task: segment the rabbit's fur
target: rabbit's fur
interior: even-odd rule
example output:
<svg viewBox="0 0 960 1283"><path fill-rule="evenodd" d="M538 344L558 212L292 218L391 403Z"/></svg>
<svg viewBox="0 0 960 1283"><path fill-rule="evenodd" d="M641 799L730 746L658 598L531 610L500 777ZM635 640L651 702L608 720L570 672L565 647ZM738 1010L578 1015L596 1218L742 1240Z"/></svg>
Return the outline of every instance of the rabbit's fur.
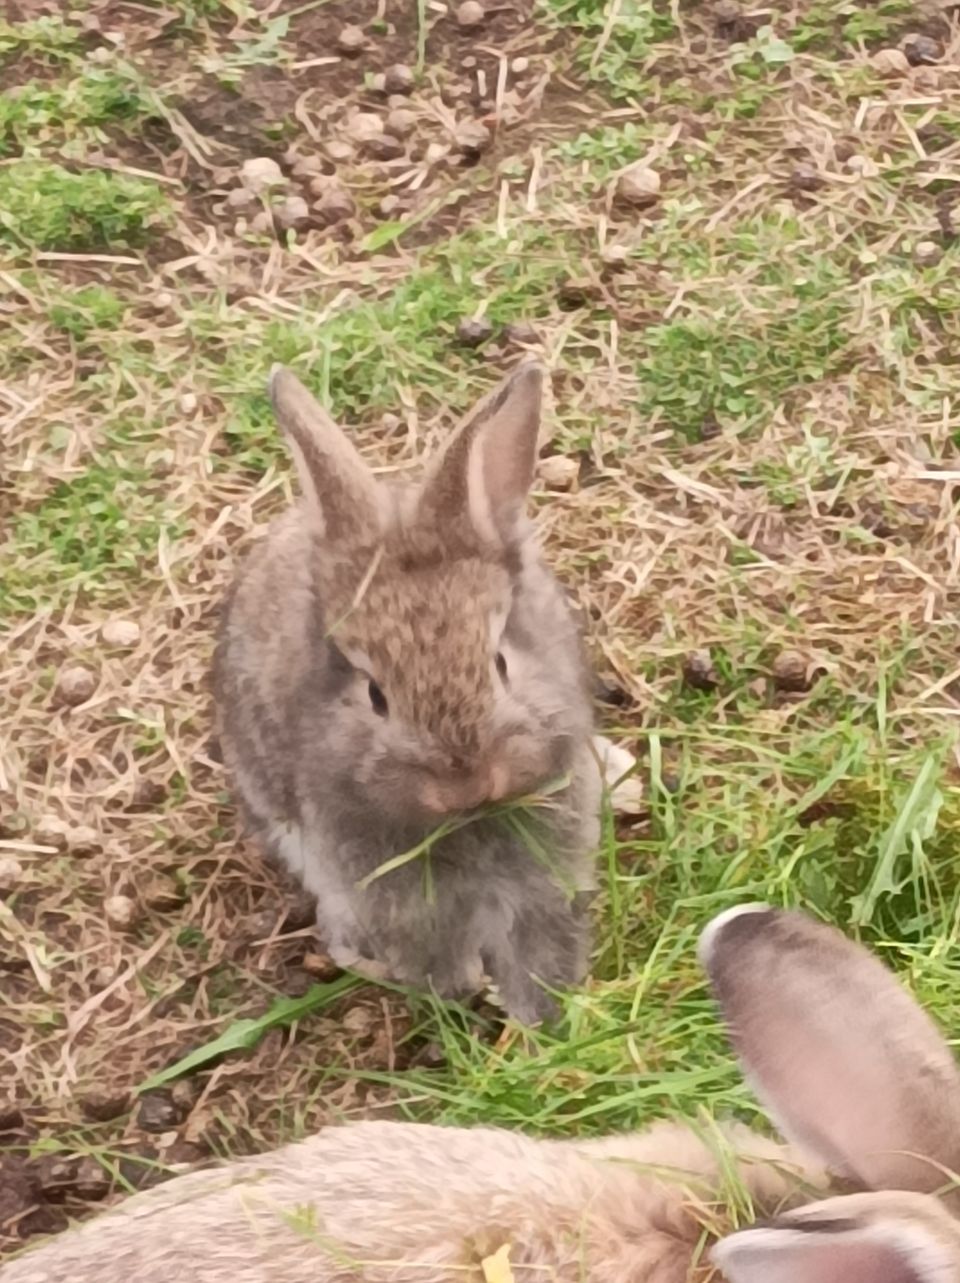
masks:
<svg viewBox="0 0 960 1283"><path fill-rule="evenodd" d="M600 775L591 748L592 713L588 670L572 611L542 557L523 509L536 462L542 371L529 363L520 367L466 419L416 485L380 484L341 431L290 372L277 369L270 380L273 404L297 462L304 497L274 522L240 574L225 610L214 675L225 761L254 832L317 897L318 926L337 963L455 996L475 992L490 978L511 1015L531 1023L553 1010L547 989L580 981L588 964L586 912L599 825ZM436 841L428 854L360 885L388 861L417 847L442 824L490 802L529 794L564 777L570 781L547 800L525 837L498 817L477 818Z"/></svg>
<svg viewBox="0 0 960 1283"><path fill-rule="evenodd" d="M710 1234L723 1223L723 1191L729 1188L730 1162L712 1136L702 1140L684 1127L663 1123L644 1134L581 1142L535 1140L503 1131L373 1122L330 1128L311 1139L264 1156L179 1178L0 1269L0 1283L462 1283L484 1283L484 1263L504 1248L516 1283L679 1283L702 1275L710 1257L730 1283L956 1283L960 1278L960 1235L955 1194L936 1195L959 1165L960 1075L934 1026L876 960L830 928L797 914L753 906L722 915L705 933L701 953L746 1072L787 1133L813 1152L801 1161L799 1152L734 1127L726 1134L757 1215L774 1213L774 1220L736 1231L709 1249ZM809 1202L810 1194L827 1191L822 1162L865 1191Z"/></svg>

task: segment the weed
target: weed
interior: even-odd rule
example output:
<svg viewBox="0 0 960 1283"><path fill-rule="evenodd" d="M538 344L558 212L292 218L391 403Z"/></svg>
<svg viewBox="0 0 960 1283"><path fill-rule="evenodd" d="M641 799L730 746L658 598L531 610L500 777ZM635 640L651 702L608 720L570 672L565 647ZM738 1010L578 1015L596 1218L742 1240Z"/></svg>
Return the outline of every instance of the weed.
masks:
<svg viewBox="0 0 960 1283"><path fill-rule="evenodd" d="M22 161L0 169L0 240L17 248L70 251L131 246L141 243L149 230L164 223L170 208L160 186L147 180L93 169L75 173L59 165L35 161Z"/></svg>

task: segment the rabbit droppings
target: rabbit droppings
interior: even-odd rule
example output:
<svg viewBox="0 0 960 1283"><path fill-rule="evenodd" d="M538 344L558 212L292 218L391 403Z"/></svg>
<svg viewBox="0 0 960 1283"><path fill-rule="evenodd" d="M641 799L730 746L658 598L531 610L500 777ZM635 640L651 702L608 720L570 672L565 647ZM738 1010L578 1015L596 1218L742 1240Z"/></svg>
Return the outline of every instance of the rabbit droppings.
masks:
<svg viewBox="0 0 960 1283"><path fill-rule="evenodd" d="M381 484L342 432L290 371L275 369L270 384L273 406L296 459L303 498L274 522L241 572L227 602L215 664L215 686L225 762L254 834L316 895L318 928L333 959L340 965L454 996L473 994L491 979L509 1013L530 1024L552 1013L549 989L577 983L587 970L587 912L599 823L600 775L591 747L592 715L589 674L579 633L564 593L543 561L524 508L536 465L542 379L540 366L524 363L467 417L416 485ZM537 812L532 833L488 815L458 826L462 812L530 793L561 779L566 781ZM432 844L429 855L383 872L385 863L414 849L450 819L454 829Z"/></svg>
<svg viewBox="0 0 960 1283"><path fill-rule="evenodd" d="M956 1283L960 1278L960 1240L950 1174L960 1167L960 1076L939 1032L880 963L833 929L799 914L754 905L722 915L705 932L700 952L745 1071L795 1150L733 1126L726 1133L745 1190L734 1201L772 1219L709 1243L727 1218L724 1199L735 1166L715 1135L703 1139L681 1126L661 1122L646 1133L581 1141L537 1140L495 1129L366 1122L326 1128L315 1137L267 1155L180 1177L0 1268L0 1283L471 1283L512 1277L515 1283L685 1283L717 1267L728 1283ZM860 1192L829 1197L823 1163Z"/></svg>

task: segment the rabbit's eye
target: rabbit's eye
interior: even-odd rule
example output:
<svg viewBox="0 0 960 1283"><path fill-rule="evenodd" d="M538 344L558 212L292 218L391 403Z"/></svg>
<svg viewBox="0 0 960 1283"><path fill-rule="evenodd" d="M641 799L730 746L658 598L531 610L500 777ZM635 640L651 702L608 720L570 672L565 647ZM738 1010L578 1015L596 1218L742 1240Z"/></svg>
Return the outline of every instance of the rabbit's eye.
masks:
<svg viewBox="0 0 960 1283"><path fill-rule="evenodd" d="M378 684L371 679L368 684L368 692L372 708L380 717L386 717L388 710L388 704L386 698Z"/></svg>
<svg viewBox="0 0 960 1283"><path fill-rule="evenodd" d="M495 660L497 672L504 684L506 684L508 674L506 661L504 655L500 652L498 652Z"/></svg>

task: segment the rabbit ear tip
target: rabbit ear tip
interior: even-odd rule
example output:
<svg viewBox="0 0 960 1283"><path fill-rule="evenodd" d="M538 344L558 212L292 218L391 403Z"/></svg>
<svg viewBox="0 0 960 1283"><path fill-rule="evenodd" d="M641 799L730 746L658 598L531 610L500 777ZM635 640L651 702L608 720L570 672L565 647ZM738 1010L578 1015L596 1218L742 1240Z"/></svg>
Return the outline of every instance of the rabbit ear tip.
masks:
<svg viewBox="0 0 960 1283"><path fill-rule="evenodd" d="M709 971L716 960L718 950L731 935L741 936L746 932L751 932L762 927L764 918L767 922L779 915L779 911L764 902L750 902L727 909L715 916L702 931L698 945L698 957L702 966Z"/></svg>
<svg viewBox="0 0 960 1283"><path fill-rule="evenodd" d="M267 388L268 394L274 398L278 390L278 382L289 374L285 367L280 363L273 363L270 368L267 380Z"/></svg>
<svg viewBox="0 0 960 1283"><path fill-rule="evenodd" d="M545 376L545 368L542 362L533 358L524 360L515 367L510 381L515 384L526 383L540 386Z"/></svg>

